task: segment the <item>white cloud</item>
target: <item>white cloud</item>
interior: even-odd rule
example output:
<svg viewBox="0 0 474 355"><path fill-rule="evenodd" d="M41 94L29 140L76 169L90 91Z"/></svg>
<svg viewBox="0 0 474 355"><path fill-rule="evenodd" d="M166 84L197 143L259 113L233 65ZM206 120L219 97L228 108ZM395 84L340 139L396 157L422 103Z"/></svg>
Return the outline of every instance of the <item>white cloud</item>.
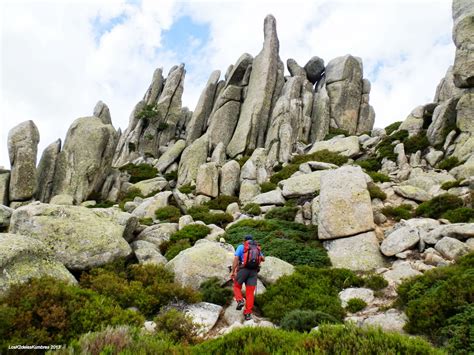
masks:
<svg viewBox="0 0 474 355"><path fill-rule="evenodd" d="M314 54L326 60L348 53L363 57L365 73L372 81L371 101L377 113L376 125L384 126L391 122L404 119L414 106L431 101L437 84L453 60L454 47L450 39L452 23L450 1L346 1L342 2L302 1L236 1L182 2L145 0L131 3L124 0L69 2L57 1L10 1L2 5L1 79L0 165L8 166L7 131L24 120L33 119L39 128L41 137L40 150L59 137L64 137L69 126L75 118L91 114L93 107L99 99L109 104L115 127L127 128L129 114L148 86L154 69L160 66L167 72L172 65L185 61L187 70L183 103L193 109L207 78L214 69L226 70L244 51L255 55L260 51L263 40L263 17L271 12L277 19L281 59L294 58L302 65ZM202 46L198 37L190 37L188 50L177 53L163 46L163 31L170 29L178 16L189 16L198 23L208 25L210 32L209 41Z"/></svg>

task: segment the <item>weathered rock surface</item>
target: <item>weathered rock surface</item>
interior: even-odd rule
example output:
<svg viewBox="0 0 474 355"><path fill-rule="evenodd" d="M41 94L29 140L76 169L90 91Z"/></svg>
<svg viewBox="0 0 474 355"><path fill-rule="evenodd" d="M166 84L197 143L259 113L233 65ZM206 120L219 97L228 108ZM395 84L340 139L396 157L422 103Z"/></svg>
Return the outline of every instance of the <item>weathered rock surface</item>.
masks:
<svg viewBox="0 0 474 355"><path fill-rule="evenodd" d="M314 56L305 64L304 69L306 72L307 77L310 82L314 84L318 82L320 80L321 76L324 71L325 67L324 64L324 60L316 56Z"/></svg>
<svg viewBox="0 0 474 355"><path fill-rule="evenodd" d="M4 228L9 226L12 213L13 213L13 209L3 205L0 205L0 228Z"/></svg>
<svg viewBox="0 0 474 355"><path fill-rule="evenodd" d="M212 162L201 165L198 170L196 181L196 194L202 194L214 198L218 196L219 192L219 186L218 182L219 178L219 172L216 163Z"/></svg>
<svg viewBox="0 0 474 355"><path fill-rule="evenodd" d="M165 172L167 168L177 160L186 146L186 142L183 140L178 140L177 142L167 149L165 153L162 154L158 160L157 164L154 166L161 172Z"/></svg>
<svg viewBox="0 0 474 355"><path fill-rule="evenodd" d="M167 206L169 198L174 194L170 191L164 191L159 193L152 197L144 199L142 203L141 203L133 210L132 214L139 218L155 218L155 211L160 208Z"/></svg>
<svg viewBox="0 0 474 355"><path fill-rule="evenodd" d="M359 142L357 136L343 137L338 136L326 141L316 142L313 146L309 152L309 154L314 153L318 151L324 150L328 150L331 152L338 153L345 156L352 157L359 155L360 151L360 147Z"/></svg>
<svg viewBox="0 0 474 355"><path fill-rule="evenodd" d="M238 162L234 160L230 160L230 161L224 164L221 169L220 174L220 190L221 194L225 195L234 196L237 194L239 188L240 174L240 166Z"/></svg>
<svg viewBox="0 0 474 355"><path fill-rule="evenodd" d="M261 265L261 269L258 276L266 286L275 283L281 276L293 274L294 270L294 266L280 259L271 256L267 256L264 261Z"/></svg>
<svg viewBox="0 0 474 355"><path fill-rule="evenodd" d="M255 196L252 202L261 205L283 205L285 202L285 200L280 189L276 189L271 191L264 193Z"/></svg>
<svg viewBox="0 0 474 355"><path fill-rule="evenodd" d="M369 231L375 228L372 208L370 196L367 189L367 184L363 173L360 167L349 166L345 166L338 169L325 171L321 172L320 209L319 213L318 232L319 239L330 239L351 236Z"/></svg>
<svg viewBox="0 0 474 355"><path fill-rule="evenodd" d="M416 270L411 266L409 262L401 261L403 262L397 262L393 264L392 269L386 272L382 276L390 283L388 284L393 284L397 285L401 283L405 279L415 276L417 276L422 274L420 271Z"/></svg>
<svg viewBox="0 0 474 355"><path fill-rule="evenodd" d="M45 244L38 240L30 237L16 234L0 233L0 268L2 272L0 275L0 295L4 294L12 285L26 282L32 278L39 278L45 276L49 276L73 284L77 283L74 277L66 268L66 267L55 259L53 254Z"/></svg>
<svg viewBox="0 0 474 355"><path fill-rule="evenodd" d="M158 247L153 243L142 240L137 240L130 244L134 253L140 264L153 264L158 265L167 263L167 259L160 253Z"/></svg>
<svg viewBox="0 0 474 355"><path fill-rule="evenodd" d="M408 319L404 313L398 310L394 309L388 309L385 313L373 315L368 317L363 321L363 325L368 326L375 327L379 327L388 332L393 332L404 333L403 327L404 327Z"/></svg>
<svg viewBox="0 0 474 355"><path fill-rule="evenodd" d="M52 250L57 260L70 269L77 270L82 270L93 267L103 265L120 257L127 257L132 251L124 237L126 227L117 223L112 219L97 215L95 211L84 207L52 205L37 203L15 209L11 219L10 232L16 234L24 235L40 241Z"/></svg>
<svg viewBox="0 0 474 355"><path fill-rule="evenodd" d="M322 171L316 171L308 174L304 174L288 178L279 182L279 186L281 187L283 196L285 197L293 197L316 193L320 190L320 180L322 175Z"/></svg>
<svg viewBox="0 0 474 355"><path fill-rule="evenodd" d="M175 281L184 286L188 286L198 290L201 283L213 277L217 277L219 281L223 284L229 279L229 273L227 267L233 264L233 253L226 248L222 247L220 243L207 241L198 244L179 253L177 256L167 263L167 267L175 273Z"/></svg>
<svg viewBox="0 0 474 355"><path fill-rule="evenodd" d="M178 173L178 186L189 184L196 180L197 175L199 167L206 162L208 154L208 138L207 134L205 134L196 140L189 146L183 151L179 164Z"/></svg>
<svg viewBox="0 0 474 355"><path fill-rule="evenodd" d="M9 158L11 166L9 197L9 201L23 201L31 199L36 191L37 185L37 174L36 167L37 147L40 138L38 130L34 122L30 120L22 123L11 129L8 135L8 146Z"/></svg>
<svg viewBox="0 0 474 355"><path fill-rule="evenodd" d="M139 182L134 184L133 187L139 190L143 196L149 196L154 193L155 194L156 194L161 191L166 187L168 186L168 182L162 177L156 177L156 178L145 180L143 180Z"/></svg>
<svg viewBox="0 0 474 355"><path fill-rule="evenodd" d="M57 159L61 149L61 140L59 139L52 143L43 151L42 156L39 163L37 171L37 184L38 188L36 194L36 198L42 202L49 203L52 193Z"/></svg>
<svg viewBox="0 0 474 355"><path fill-rule="evenodd" d="M448 237L453 238L460 240L464 240L470 238L474 238L474 223L458 223L452 224L442 225L432 230L428 233L423 236L423 241L428 244L435 244L444 237Z"/></svg>
<svg viewBox="0 0 474 355"><path fill-rule="evenodd" d="M347 288L340 292L339 293L339 299L340 297L342 307L346 307L349 300L352 299L356 298L361 299L367 303L368 304L370 304L374 299L374 294L373 290L366 288Z"/></svg>
<svg viewBox="0 0 474 355"><path fill-rule="evenodd" d="M452 260L456 260L465 254L469 253L469 249L466 244L462 242L457 239L449 237L444 237L435 244L435 249L439 252L447 259Z"/></svg>
<svg viewBox="0 0 474 355"><path fill-rule="evenodd" d="M9 191L10 172L7 170L0 169L0 204L7 205L9 202L9 197L8 199Z"/></svg>
<svg viewBox="0 0 474 355"><path fill-rule="evenodd" d="M387 256L392 256L397 254L403 251L411 248L419 242L420 238L419 234L418 229L407 226L397 229L388 235L382 242L380 248L383 254Z"/></svg>
<svg viewBox="0 0 474 355"><path fill-rule="evenodd" d="M91 194L100 192L106 176L111 166L114 152L119 136L111 124L104 124L100 118L96 117L83 117L75 120L70 127L67 134L63 149L58 155L55 173L52 196L60 194L66 194L73 197L75 203L79 204L83 201L88 199Z"/></svg>
<svg viewBox="0 0 474 355"><path fill-rule="evenodd" d="M141 240L149 242L153 244L159 249L160 245L168 241L169 241L171 235L178 231L178 224L174 223L160 223L160 224L149 226L138 235L137 240Z"/></svg>
<svg viewBox="0 0 474 355"><path fill-rule="evenodd" d="M379 245L376 236L374 232L369 232L350 237L336 239L324 242L324 245L327 250L333 267L340 268L347 268L353 270L362 270L364 271L376 269L384 266L384 261L379 249Z"/></svg>
<svg viewBox="0 0 474 355"><path fill-rule="evenodd" d="M223 307L218 305L206 302L199 302L199 303L188 305L183 310L186 315L190 316L193 322L198 325L199 329L198 333L203 335L208 333L214 326L216 324L223 309Z"/></svg>

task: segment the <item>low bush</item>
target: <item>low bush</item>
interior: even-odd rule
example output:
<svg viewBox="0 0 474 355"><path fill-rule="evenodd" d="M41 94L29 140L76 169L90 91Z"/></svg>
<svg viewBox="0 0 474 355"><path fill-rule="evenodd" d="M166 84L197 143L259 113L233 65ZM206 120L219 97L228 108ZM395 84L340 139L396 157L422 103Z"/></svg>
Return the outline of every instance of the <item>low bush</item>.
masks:
<svg viewBox="0 0 474 355"><path fill-rule="evenodd" d="M187 213L192 216L195 221L199 220L207 224L214 224L220 227L225 228L225 226L233 221L233 217L228 213L211 213L209 207L204 205L199 206L195 206L188 209Z"/></svg>
<svg viewBox="0 0 474 355"><path fill-rule="evenodd" d="M177 170L166 173L165 172L164 176L167 181L176 181L178 177L178 172Z"/></svg>
<svg viewBox="0 0 474 355"><path fill-rule="evenodd" d="M0 301L0 348L6 351L7 346L13 344L62 344L67 343L81 334L90 331L96 331L107 325L127 324L140 326L145 320L140 314L129 310L122 309L114 299L100 294L92 290L86 290L49 277L34 279L25 284L13 285Z"/></svg>
<svg viewBox="0 0 474 355"><path fill-rule="evenodd" d="M313 154L299 155L295 156L290 163L299 165L311 161L315 161L329 163L341 166L347 162L349 158L345 156L325 149L312 153Z"/></svg>
<svg viewBox="0 0 474 355"><path fill-rule="evenodd" d="M125 195L121 196L120 195L120 200L119 205L120 209L124 210L125 203L131 201L133 201L136 197L140 197L142 198L144 197L141 192L141 190L135 187L130 187Z"/></svg>
<svg viewBox="0 0 474 355"><path fill-rule="evenodd" d="M457 180L453 181L448 181L442 184L441 187L444 190L448 190L452 188L459 187L461 182L461 180Z"/></svg>
<svg viewBox="0 0 474 355"><path fill-rule="evenodd" d="M239 159L237 161L239 164L241 168L242 168L245 163L250 159L250 155L245 155L243 156Z"/></svg>
<svg viewBox="0 0 474 355"><path fill-rule="evenodd" d="M203 301L224 306L228 304L232 298L233 294L232 290L228 288L222 287L218 278L214 277L204 282L200 286L200 293L201 291Z"/></svg>
<svg viewBox="0 0 474 355"><path fill-rule="evenodd" d="M276 183L268 182L262 182L264 183L260 184L261 193L269 192L270 191L275 190L277 188L277 184Z"/></svg>
<svg viewBox="0 0 474 355"><path fill-rule="evenodd" d="M170 236L170 241L173 242L186 239L193 245L194 245L196 241L205 237L210 233L211 229L205 225L199 224L191 224L187 225L180 230L176 232Z"/></svg>
<svg viewBox="0 0 474 355"><path fill-rule="evenodd" d="M109 201L101 201L97 203L94 205L90 205L86 207L88 208L109 208L114 206L115 204L115 202Z"/></svg>
<svg viewBox="0 0 474 355"><path fill-rule="evenodd" d="M412 154L417 152L418 151L422 151L422 152L430 146L430 144L426 135L426 131L423 131L411 137L406 139L404 143L405 153L408 154Z"/></svg>
<svg viewBox="0 0 474 355"><path fill-rule="evenodd" d="M449 354L474 354L474 334L473 330L474 320L474 304L472 303L459 309L457 314L449 318L446 322L446 326L441 329L440 333L442 338L445 339L445 348Z"/></svg>
<svg viewBox="0 0 474 355"><path fill-rule="evenodd" d="M190 241L186 240L180 240L173 243L164 243L160 246L160 250L168 261L173 259L175 257L182 251L187 249L191 247Z"/></svg>
<svg viewBox="0 0 474 355"><path fill-rule="evenodd" d="M382 173L369 171L366 173L371 177L374 182L378 182L382 183L385 182L389 182L391 181L390 178L386 175Z"/></svg>
<svg viewBox="0 0 474 355"><path fill-rule="evenodd" d="M275 219L288 221L293 222L295 219L298 209L297 207L289 207L286 206L282 207L275 207L268 211L265 215L265 219Z"/></svg>
<svg viewBox="0 0 474 355"><path fill-rule="evenodd" d="M187 302L195 302L199 300L199 294L189 288L184 288L174 282L174 275L163 266L146 264L142 265L131 264L124 271L119 272L105 268L94 268L89 271L82 274L80 280L80 286L94 291L115 301L123 308L136 307L145 316L151 316L159 312L160 308L175 299L180 299Z"/></svg>
<svg viewBox="0 0 474 355"><path fill-rule="evenodd" d="M341 305L338 293L344 288L362 284L362 279L349 270L343 269L320 269L307 266L298 266L293 274L280 277L275 284L269 286L265 293L257 296L256 303L260 308L265 316L274 322L280 322L286 314L294 310L310 310L323 312L328 314L333 317L338 321L342 322L345 313Z"/></svg>
<svg viewBox="0 0 474 355"><path fill-rule="evenodd" d="M270 182L274 184L278 184L280 181L285 180L289 178L296 172L300 169L298 164L287 164L279 171L273 174L270 178Z"/></svg>
<svg viewBox="0 0 474 355"><path fill-rule="evenodd" d="M452 223L469 223L474 222L474 210L473 208L465 207L461 207L453 210L450 210L442 214L441 217L448 220Z"/></svg>
<svg viewBox="0 0 474 355"><path fill-rule="evenodd" d="M413 213L412 212L413 206L409 204L403 204L401 205L396 207L390 206L383 207L381 211L385 216L390 217L397 221L401 221L399 220L403 219L407 220L413 217Z"/></svg>
<svg viewBox="0 0 474 355"><path fill-rule="evenodd" d="M234 196L223 195L219 195L218 197L209 201L204 204L205 206L209 207L209 209L217 210L221 210L225 211L228 205L232 203L239 202L239 201L238 197Z"/></svg>
<svg viewBox="0 0 474 355"><path fill-rule="evenodd" d="M196 187L193 185L189 184L185 184L178 188L179 191L184 194L188 194L193 193Z"/></svg>
<svg viewBox="0 0 474 355"><path fill-rule="evenodd" d="M317 267L330 266L330 261L325 250L317 239L317 229L313 226L307 226L297 223L278 220L255 220L249 219L240 221L230 227L226 232L225 238L227 242L234 245L235 247L241 243L246 235L252 235L257 242L261 244L263 253L267 256L275 256L294 265L309 265Z"/></svg>
<svg viewBox="0 0 474 355"><path fill-rule="evenodd" d="M363 286L371 289L375 291L381 290L382 289L388 286L388 284L387 280L383 277L379 275L373 274L368 274L370 275L365 275L363 278Z"/></svg>
<svg viewBox="0 0 474 355"><path fill-rule="evenodd" d="M426 335L433 341L440 345L447 341L446 335L450 332L442 328L455 329L459 323L462 330L465 320L463 316L454 317L463 313L467 307L472 307L474 299L474 253L470 253L459 260L457 264L441 267L426 271L423 275L405 280L398 288L398 303L404 310L408 318L405 328L409 333ZM473 338L471 333L471 343Z"/></svg>
<svg viewBox="0 0 474 355"><path fill-rule="evenodd" d="M172 223L176 223L178 222L180 217L181 217L181 213L180 209L174 206L166 206L164 207L159 208L155 211L155 215L158 220L162 221L166 221Z"/></svg>
<svg viewBox="0 0 474 355"><path fill-rule="evenodd" d="M144 217L146 218L141 218L139 219L139 223L143 225L149 226L153 225L153 219L150 217Z"/></svg>
<svg viewBox="0 0 474 355"><path fill-rule="evenodd" d="M124 166L120 168L120 171L126 171L130 176L130 182L134 184L140 181L145 180L151 179L156 177L159 171L154 167L147 164L141 164L137 165L129 163Z"/></svg>
<svg viewBox="0 0 474 355"><path fill-rule="evenodd" d="M387 197L386 193L381 190L376 184L372 183L368 183L367 186L371 200L377 198L383 201L383 199L384 201Z"/></svg>
<svg viewBox="0 0 474 355"><path fill-rule="evenodd" d="M381 169L381 163L379 159L369 158L361 160L355 162L355 164L359 165L360 167L364 169L368 172L376 172Z"/></svg>
<svg viewBox="0 0 474 355"><path fill-rule="evenodd" d="M324 140L328 140L335 137L339 135L350 136L350 133L346 130L338 128L329 128L329 131L324 138Z"/></svg>
<svg viewBox="0 0 474 355"><path fill-rule="evenodd" d="M456 157L452 156L447 158L446 158L439 162L437 166L439 169L448 170L448 171L461 164L461 162Z"/></svg>
<svg viewBox="0 0 474 355"><path fill-rule="evenodd" d="M136 117L139 119L149 119L153 118L157 116L157 111L154 110L154 105L146 105L141 111L137 113Z"/></svg>
<svg viewBox="0 0 474 355"><path fill-rule="evenodd" d="M290 312L283 317L280 324L281 328L285 330L292 330L302 332L307 332L315 327L325 323L340 323L337 319L330 315L326 313L317 311L296 309Z"/></svg>
<svg viewBox="0 0 474 355"><path fill-rule="evenodd" d="M462 207L463 203L462 199L456 196L446 193L435 197L428 201L423 202L417 207L415 212L417 216L421 216L425 217L438 219L446 212L452 210Z"/></svg>
<svg viewBox="0 0 474 355"><path fill-rule="evenodd" d="M385 131L387 135L391 135L394 131L398 130L398 129L402 123L402 121L398 121L391 124L386 127L385 126Z"/></svg>
<svg viewBox="0 0 474 355"><path fill-rule="evenodd" d="M397 155L394 151L394 147L393 143L396 141L404 142L408 137L408 131L404 130L401 130L383 138L377 145L375 149L380 160L381 159L386 158L393 161L397 161Z"/></svg>
<svg viewBox="0 0 474 355"><path fill-rule="evenodd" d="M360 311L366 308L367 304L365 301L359 298L351 298L347 303L346 310L352 313L355 313Z"/></svg>
<svg viewBox="0 0 474 355"><path fill-rule="evenodd" d="M253 216L257 216L261 214L262 212L260 207L261 206L255 203L247 203L242 209L243 212L249 215Z"/></svg>
<svg viewBox="0 0 474 355"><path fill-rule="evenodd" d="M175 309L172 308L156 316L154 320L158 330L165 333L174 341L186 344L193 344L197 342L199 327L192 322L192 318Z"/></svg>

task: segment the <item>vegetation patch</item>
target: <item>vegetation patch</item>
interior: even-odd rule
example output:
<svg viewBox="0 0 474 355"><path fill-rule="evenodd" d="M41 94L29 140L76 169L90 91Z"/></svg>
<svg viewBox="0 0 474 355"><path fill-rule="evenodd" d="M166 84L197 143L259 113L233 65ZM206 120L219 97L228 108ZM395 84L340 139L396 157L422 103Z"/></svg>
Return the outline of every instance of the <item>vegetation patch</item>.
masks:
<svg viewBox="0 0 474 355"><path fill-rule="evenodd" d="M184 194L189 194L194 192L196 187L195 185L187 184L184 185L178 188L179 191Z"/></svg>
<svg viewBox="0 0 474 355"><path fill-rule="evenodd" d="M261 206L255 203L247 203L242 209L242 211L248 215L253 216L257 216L261 214L262 212L260 207Z"/></svg>
<svg viewBox="0 0 474 355"><path fill-rule="evenodd" d="M269 318L274 322L278 323L290 312L296 310L307 310L323 312L331 316L339 322L342 322L345 312L341 305L338 293L344 288L362 284L362 279L348 269L335 269L317 268L306 266L298 266L293 274L284 276L278 279L276 283L268 287L265 293L257 296L256 303L260 308L265 316Z"/></svg>
<svg viewBox="0 0 474 355"><path fill-rule="evenodd" d="M200 285L200 293L201 291L203 301L224 306L230 303L231 299L232 299L233 293L231 289L225 287L221 287L219 279L216 276L207 280Z"/></svg>
<svg viewBox="0 0 474 355"><path fill-rule="evenodd" d="M193 344L198 342L198 335L199 327L193 323L191 317L173 308L171 308L155 317L154 322L156 323L157 329L167 335L172 341L186 345Z"/></svg>
<svg viewBox="0 0 474 355"><path fill-rule="evenodd" d="M345 137L350 136L349 132L346 130L338 128L329 128L329 131L324 138L324 140L328 140L340 135L344 135Z"/></svg>
<svg viewBox="0 0 474 355"><path fill-rule="evenodd" d="M285 330L290 330L302 332L307 332L311 331L315 327L324 324L339 323L339 320L328 314L323 312L310 310L303 310L297 309L290 312L283 317L280 324L281 328Z"/></svg>
<svg viewBox="0 0 474 355"><path fill-rule="evenodd" d="M391 124L386 127L385 126L385 131L387 135L391 135L394 131L398 130L400 126L402 123L402 121L398 121Z"/></svg>
<svg viewBox="0 0 474 355"><path fill-rule="evenodd" d="M413 211L412 213L413 206L409 204L403 204L401 205L396 207L390 206L383 207L381 211L385 216L393 218L395 221L399 221L402 219L408 220L407 219L413 218Z"/></svg>
<svg viewBox="0 0 474 355"><path fill-rule="evenodd" d="M204 205L199 206L195 206L188 209L187 213L192 216L195 221L199 220L207 224L214 224L220 227L225 228L225 226L233 221L233 217L228 213L224 213L220 212L216 213L211 213L209 207Z"/></svg>
<svg viewBox="0 0 474 355"><path fill-rule="evenodd" d="M389 182L391 181L389 177L389 176L386 175L382 173L369 171L366 173L371 177L374 182L378 182L382 183L385 182Z"/></svg>
<svg viewBox="0 0 474 355"><path fill-rule="evenodd" d="M157 112L154 109L154 105L147 105L135 116L139 119L147 119L149 120L157 116Z"/></svg>
<svg viewBox="0 0 474 355"><path fill-rule="evenodd" d="M300 169L298 164L287 164L279 171L273 174L270 178L270 182L274 184L278 184L280 181L285 180L289 178L296 172Z"/></svg>
<svg viewBox="0 0 474 355"><path fill-rule="evenodd" d="M160 250L168 261L171 260L178 255L181 251L191 248L192 245L190 244L189 240L185 239L181 240L179 240L172 243L166 242L160 245Z"/></svg>
<svg viewBox="0 0 474 355"><path fill-rule="evenodd" d="M260 189L262 193L265 193L276 189L277 188L277 184L276 183L268 182L262 182L264 183L260 184Z"/></svg>
<svg viewBox="0 0 474 355"><path fill-rule="evenodd" d="M355 313L360 311L367 307L367 303L363 300L359 298L351 298L347 303L346 309L348 312Z"/></svg>
<svg viewBox="0 0 474 355"><path fill-rule="evenodd" d="M221 210L225 211L228 206L232 203L239 202L239 201L238 197L234 196L223 195L219 195L218 197L209 201L204 204L205 206L209 207L209 209L217 210Z"/></svg>
<svg viewBox="0 0 474 355"><path fill-rule="evenodd" d="M179 171L175 170L168 173L165 173L164 176L167 181L176 181L178 177L178 172Z"/></svg>
<svg viewBox="0 0 474 355"><path fill-rule="evenodd" d="M448 170L448 171L460 165L461 163L458 159L457 157L452 156L447 158L446 158L439 162L437 166L439 169Z"/></svg>
<svg viewBox="0 0 474 355"><path fill-rule="evenodd" d="M474 210L473 208L465 207L461 207L453 210L450 210L442 214L441 218L443 218L448 220L452 223L469 223L474 222Z"/></svg>
<svg viewBox="0 0 474 355"><path fill-rule="evenodd" d="M370 196L371 199L373 199L377 198L383 201L383 199L384 201L387 197L386 193L381 190L376 184L372 183L368 183L367 186Z"/></svg>
<svg viewBox="0 0 474 355"><path fill-rule="evenodd" d="M236 161L240 164L241 169L245 163L250 159L250 155L245 155L243 156Z"/></svg>
<svg viewBox="0 0 474 355"><path fill-rule="evenodd" d="M133 201L136 197L144 198L143 193L142 195L141 190L135 187L130 187L125 195L121 196L119 204L120 209L124 211L126 201L127 202Z"/></svg>
<svg viewBox="0 0 474 355"><path fill-rule="evenodd" d="M408 137L408 131L404 130L401 130L383 138L377 145L375 149L378 157L381 161L384 158L394 161L398 160L397 159L397 155L394 151L394 147L393 143L396 141L404 142Z"/></svg>
<svg viewBox="0 0 474 355"><path fill-rule="evenodd" d="M144 218L140 218L139 221L140 224L143 225L149 226L153 225L153 219L150 217L146 217Z"/></svg>
<svg viewBox="0 0 474 355"><path fill-rule="evenodd" d="M97 203L94 205L90 205L86 207L88 208L108 208L112 207L117 203L110 201L102 201Z"/></svg>
<svg viewBox="0 0 474 355"><path fill-rule="evenodd" d="M164 207L159 208L155 211L155 215L158 220L162 221L166 221L172 223L176 223L178 222L180 217L181 217L181 213L180 209L174 206L166 206Z"/></svg>
<svg viewBox="0 0 474 355"><path fill-rule="evenodd" d="M257 242L262 245L262 250L265 256L275 256L294 265L310 265L316 267L324 267L330 265L330 261L326 251L317 239L317 229L313 226L306 226L301 224L279 220L255 220L249 219L240 221L230 227L226 232L225 240L235 247L243 242L245 235L252 235Z"/></svg>
<svg viewBox="0 0 474 355"><path fill-rule="evenodd" d="M297 207L285 206L283 207L275 207L268 211L265 215L265 219L275 219L293 222L295 219L298 209Z"/></svg>
<svg viewBox="0 0 474 355"><path fill-rule="evenodd" d="M388 286L388 283L386 279L380 275L374 274L369 274L364 276L363 277L363 286L367 288L369 288L375 291L381 290L382 289Z"/></svg>
<svg viewBox="0 0 474 355"><path fill-rule="evenodd" d="M463 206L463 200L456 196L447 193L435 197L428 201L421 203L417 208L415 212L417 216L421 216L425 217L438 219L446 212L456 209Z"/></svg>
<svg viewBox="0 0 474 355"><path fill-rule="evenodd" d="M299 155L295 156L291 161L292 164L297 164L299 165L311 161L315 161L334 164L338 166L341 166L347 162L349 158L343 155L325 149L312 153L313 154Z"/></svg>
<svg viewBox="0 0 474 355"><path fill-rule="evenodd" d="M417 152L418 151L422 151L422 152L430 146L430 144L426 135L426 131L421 131L421 132L405 140L404 145L406 155L407 154L412 154Z"/></svg>
<svg viewBox="0 0 474 355"><path fill-rule="evenodd" d="M130 176L130 183L134 184L141 181L151 179L156 177L159 171L154 167L147 164L141 164L137 165L129 163L120 168L120 171L127 172Z"/></svg>
<svg viewBox="0 0 474 355"><path fill-rule="evenodd" d="M457 180L453 181L448 181L442 184L441 187L444 190L448 190L452 188L459 187L461 183L462 180Z"/></svg>
<svg viewBox="0 0 474 355"><path fill-rule="evenodd" d="M471 353L474 349L474 336L471 323L471 330L469 334L467 323L473 316L472 312L474 289L474 253L470 253L459 260L457 264L441 267L426 271L423 275L406 280L398 287L398 303L405 312L408 318L408 322L405 326L406 331L413 334L423 334L439 345L446 343L453 353ZM454 337L449 339L448 334Z"/></svg>
<svg viewBox="0 0 474 355"><path fill-rule="evenodd" d="M376 172L381 169L381 162L379 159L371 158L366 158L368 159L364 159L354 162L362 168L367 172Z"/></svg>

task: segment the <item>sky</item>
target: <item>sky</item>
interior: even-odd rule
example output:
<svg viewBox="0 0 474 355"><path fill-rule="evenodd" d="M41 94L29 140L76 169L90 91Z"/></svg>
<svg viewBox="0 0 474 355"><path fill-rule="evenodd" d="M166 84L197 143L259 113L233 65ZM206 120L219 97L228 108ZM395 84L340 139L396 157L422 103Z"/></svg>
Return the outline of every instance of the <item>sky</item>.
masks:
<svg viewBox="0 0 474 355"><path fill-rule="evenodd" d="M302 66L315 54L327 62L336 57L351 54L363 58L364 74L372 83L370 101L376 112L375 127L384 127L395 121L404 120L414 107L432 101L437 85L453 62L455 49L452 39L451 0L358 0L348 1L290 0L190 1L158 0L36 0L1 0L0 7L0 165L9 168L7 145L8 131L22 121L33 120L40 131L39 159L44 148L58 138L64 139L69 126L78 117L90 116L97 101L101 100L109 106L114 126L125 130L133 107L143 96L150 82L155 68L162 67L166 74L174 64L185 63L186 74L182 104L193 110L211 72L218 68L222 74L245 52L257 55L263 44L263 19L270 12L276 17L281 59L293 58Z"/></svg>

